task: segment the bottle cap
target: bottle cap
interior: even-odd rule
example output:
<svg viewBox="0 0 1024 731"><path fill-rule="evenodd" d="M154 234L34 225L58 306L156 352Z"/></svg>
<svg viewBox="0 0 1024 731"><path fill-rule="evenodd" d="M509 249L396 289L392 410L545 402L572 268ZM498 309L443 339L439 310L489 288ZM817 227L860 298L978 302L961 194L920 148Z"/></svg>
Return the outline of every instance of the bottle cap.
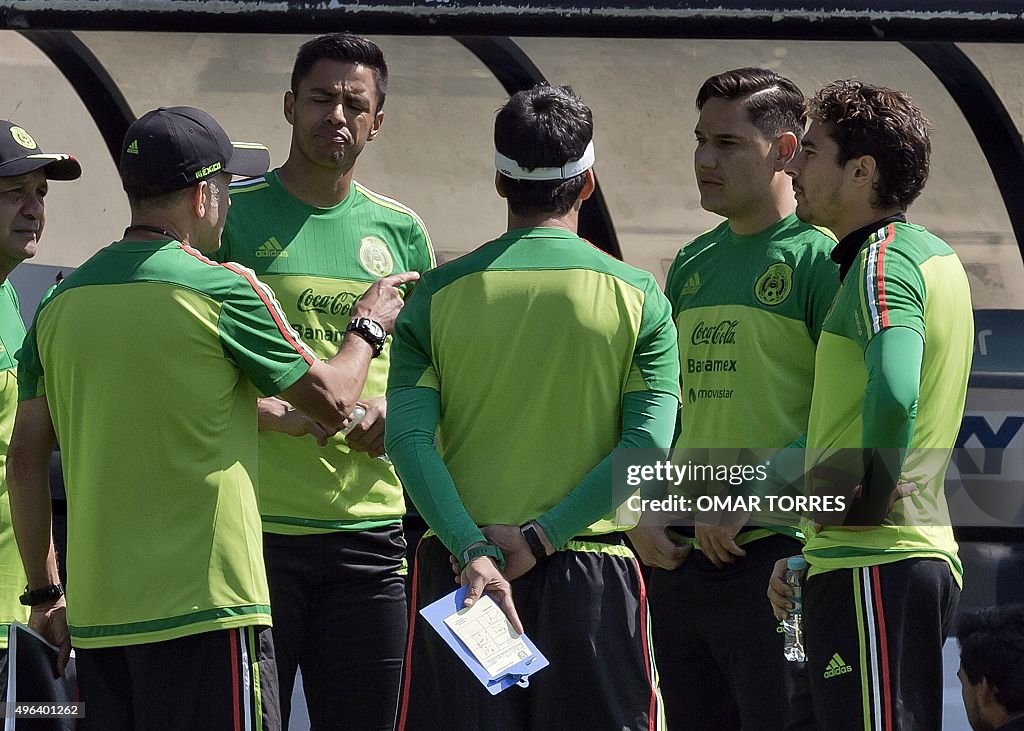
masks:
<svg viewBox="0 0 1024 731"><path fill-rule="evenodd" d="M807 563L804 557L800 556L795 556L787 559L787 568L791 570L803 570L807 568Z"/></svg>
<svg viewBox="0 0 1024 731"><path fill-rule="evenodd" d="M348 424L338 432L343 436L347 436L360 422L366 414L365 408L357 404L353 409L352 413L348 417Z"/></svg>

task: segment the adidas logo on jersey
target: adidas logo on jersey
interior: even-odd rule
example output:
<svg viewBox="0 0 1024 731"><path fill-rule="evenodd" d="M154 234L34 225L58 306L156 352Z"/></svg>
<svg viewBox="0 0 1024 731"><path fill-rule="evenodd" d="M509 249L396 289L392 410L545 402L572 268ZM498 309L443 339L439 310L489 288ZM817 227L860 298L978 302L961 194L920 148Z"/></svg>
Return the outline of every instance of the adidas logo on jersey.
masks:
<svg viewBox="0 0 1024 731"><path fill-rule="evenodd" d="M686 282L682 288L681 293L683 295L691 295L696 293L701 287L701 283L699 273L694 273Z"/></svg>
<svg viewBox="0 0 1024 731"><path fill-rule="evenodd" d="M256 256L265 258L269 257L273 258L282 257L286 258L290 255L284 249L275 237L271 237L261 245L255 252Z"/></svg>
<svg viewBox="0 0 1024 731"><path fill-rule="evenodd" d="M837 652L835 653L824 672L823 677L827 679L848 673L853 672L853 668L842 659Z"/></svg>

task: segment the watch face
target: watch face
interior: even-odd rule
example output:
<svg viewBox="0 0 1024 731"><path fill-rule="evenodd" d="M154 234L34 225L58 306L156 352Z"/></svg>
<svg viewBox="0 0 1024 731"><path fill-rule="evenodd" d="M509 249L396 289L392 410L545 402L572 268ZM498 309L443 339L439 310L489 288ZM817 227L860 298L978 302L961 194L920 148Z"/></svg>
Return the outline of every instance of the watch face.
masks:
<svg viewBox="0 0 1024 731"><path fill-rule="evenodd" d="M373 320L368 319L364 319L363 324L368 333L380 340L385 340L386 334L381 324Z"/></svg>

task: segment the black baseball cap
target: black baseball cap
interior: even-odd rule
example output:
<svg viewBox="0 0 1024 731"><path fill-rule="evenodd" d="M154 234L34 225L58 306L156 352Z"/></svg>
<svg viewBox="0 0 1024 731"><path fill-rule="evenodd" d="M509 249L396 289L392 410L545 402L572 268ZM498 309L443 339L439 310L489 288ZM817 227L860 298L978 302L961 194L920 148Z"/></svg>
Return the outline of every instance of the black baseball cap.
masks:
<svg viewBox="0 0 1024 731"><path fill-rule="evenodd" d="M79 178L82 171L79 162L70 154L52 154L44 153L32 137L24 128L5 120L0 120L0 177L16 177L44 168L47 178L57 180L73 180Z"/></svg>
<svg viewBox="0 0 1024 731"><path fill-rule="evenodd" d="M124 189L130 196L144 198L184 189L221 171L240 176L254 176L263 174L269 169L270 155L266 146L256 143L232 142L218 122L206 112L192 107L162 107L147 113L130 125L123 141L119 168Z"/></svg>

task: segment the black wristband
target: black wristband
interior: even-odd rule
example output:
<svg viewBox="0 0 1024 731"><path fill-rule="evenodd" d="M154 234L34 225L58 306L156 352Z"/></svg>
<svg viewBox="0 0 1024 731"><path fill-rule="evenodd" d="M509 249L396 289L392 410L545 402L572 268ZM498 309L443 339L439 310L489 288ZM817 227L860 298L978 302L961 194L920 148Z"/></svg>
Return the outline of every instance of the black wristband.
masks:
<svg viewBox="0 0 1024 731"><path fill-rule="evenodd" d="M520 530L530 549L533 556L538 564L545 560L548 556L545 546L540 536L537 525L532 521L520 526Z"/></svg>
<svg viewBox="0 0 1024 731"><path fill-rule="evenodd" d="M63 585L59 583L46 586L35 590L29 591L27 585L24 593L19 597L19 601L22 605L29 606L33 606L56 600L63 596L65 592Z"/></svg>

